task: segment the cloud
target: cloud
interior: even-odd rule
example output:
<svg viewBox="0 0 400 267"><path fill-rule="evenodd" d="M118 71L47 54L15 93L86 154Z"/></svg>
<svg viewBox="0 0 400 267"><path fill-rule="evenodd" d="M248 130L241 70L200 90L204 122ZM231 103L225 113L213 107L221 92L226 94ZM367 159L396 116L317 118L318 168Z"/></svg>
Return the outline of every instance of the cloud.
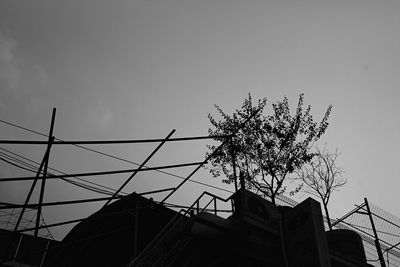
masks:
<svg viewBox="0 0 400 267"><path fill-rule="evenodd" d="M49 76L47 72L41 65L25 60L20 54L18 50L18 42L14 39L0 32L0 111L15 106L23 107L30 111L36 110L46 102L45 100L49 93L48 88Z"/></svg>
<svg viewBox="0 0 400 267"><path fill-rule="evenodd" d="M43 85L44 84L48 81L48 74L44 68L39 65L35 65L33 66L34 72L36 77L35 77L38 81L40 83Z"/></svg>
<svg viewBox="0 0 400 267"><path fill-rule="evenodd" d="M17 43L15 40L4 35L0 32L0 61L3 62L12 62L14 58L13 50L16 48L17 44Z"/></svg>
<svg viewBox="0 0 400 267"><path fill-rule="evenodd" d="M9 127L0 127L0 139L16 139L13 128ZM4 110L4 109L1 105L0 107L0 111Z"/></svg>
<svg viewBox="0 0 400 267"><path fill-rule="evenodd" d="M17 183L7 183L7 185L1 186L0 189L0 196L2 196L2 200L6 200L7 202L16 203L17 203L22 200L22 196L26 193L22 190L25 190L25 187L20 188ZM15 177L15 173L10 166L5 163L1 162L0 165L0 177L6 178L11 177Z"/></svg>
<svg viewBox="0 0 400 267"><path fill-rule="evenodd" d="M108 126L109 126L113 119L113 113L109 107L101 103L99 103L94 107L92 108L89 115L91 119L92 122L97 125L104 128Z"/></svg>
<svg viewBox="0 0 400 267"><path fill-rule="evenodd" d="M11 91L18 95L23 94L32 93L32 91L39 91L47 82L49 77L47 72L43 67L38 64L31 63L18 56L17 52L18 44L16 40L3 34L0 31L0 91Z"/></svg>
<svg viewBox="0 0 400 267"><path fill-rule="evenodd" d="M19 83L21 79L22 71L19 66L18 61L15 55L15 51L17 46L17 42L13 39L4 35L0 31L0 91L11 91L18 87Z"/></svg>

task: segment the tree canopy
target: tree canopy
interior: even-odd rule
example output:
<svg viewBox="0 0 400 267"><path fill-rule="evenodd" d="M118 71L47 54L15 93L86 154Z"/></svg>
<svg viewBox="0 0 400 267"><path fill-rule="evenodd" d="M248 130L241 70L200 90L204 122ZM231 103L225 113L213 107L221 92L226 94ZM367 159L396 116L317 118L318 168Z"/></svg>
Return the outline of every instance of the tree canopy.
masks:
<svg viewBox="0 0 400 267"><path fill-rule="evenodd" d="M295 114L291 114L288 100L285 96L282 101L272 103L272 112L269 116L264 114L267 103L267 98L261 98L254 104L250 93L243 103L241 108L236 110L232 115L227 115L218 105L214 105L222 119L218 120L208 113L208 117L212 126L209 130L209 135L220 142L224 141L221 136L232 135L231 141L226 143L216 151L216 146L208 145L207 157L213 153L209 163L210 173L215 177L223 176L223 182L229 183L236 182L234 172L244 178L246 188L257 192L271 199L274 204L277 195L285 189L284 183L288 175L301 168L305 163L310 162L314 155L310 149L326 130L328 126L328 120L332 107L328 107L320 123L315 122L311 113L311 106L304 107L304 95L300 94Z"/></svg>

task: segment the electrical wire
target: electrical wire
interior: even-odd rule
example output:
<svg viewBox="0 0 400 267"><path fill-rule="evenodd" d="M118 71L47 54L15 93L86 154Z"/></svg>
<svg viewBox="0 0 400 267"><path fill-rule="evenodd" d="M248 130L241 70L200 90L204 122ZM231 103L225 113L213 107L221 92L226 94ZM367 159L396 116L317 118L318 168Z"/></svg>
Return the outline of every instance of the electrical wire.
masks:
<svg viewBox="0 0 400 267"><path fill-rule="evenodd" d="M107 191L102 189L96 188L92 186L86 185L82 183L75 181L63 178L61 179L64 181L75 185L86 189L91 191L108 195L114 194L110 191ZM18 164L11 162L0 157L0 160L2 160L14 166L31 172L36 173L36 170L24 167ZM49 173L47 174L52 175L54 175L55 174ZM79 177L74 177L77 178Z"/></svg>
<svg viewBox="0 0 400 267"><path fill-rule="evenodd" d="M135 172L139 171L143 172L146 171L150 171L158 169L166 169L192 166L201 164L201 162L191 162L193 163L188 163L172 165L168 165L138 169L133 169L115 170L109 171L93 172L77 173L71 174L51 175L47 176L47 179L52 179L69 178L77 176L92 176L109 175L127 173ZM25 181L34 180L38 178L30 176L28 177L9 177L0 179L0 182L6 182Z"/></svg>
<svg viewBox="0 0 400 267"><path fill-rule="evenodd" d="M103 152L89 148L76 144L71 144L82 149L105 156L125 162L140 166L140 164L132 161L128 160ZM5 121L0 119L0 122L28 131L39 135L47 137L47 135L34 130L29 129L16 124ZM223 188L207 184L207 183L200 182L193 180L189 180L190 182L202 185L208 187L227 192L232 193L234 192ZM175 174L160 170L155 170L164 174L175 177L179 179L186 180L186 177L180 176ZM7 162L20 168L25 169L29 171L33 171L33 170L20 165L24 163L19 162L20 164L13 162ZM190 208L183 206L179 205L167 204L169 207L182 208ZM92 187L92 188L88 190L100 190ZM106 194L110 194L110 192L102 192ZM59 141L64 141L59 139L55 139ZM57 172L65 174L65 173L58 171ZM81 186L83 185L78 185L75 180L76 185ZM68 182L72 182L70 181L64 179ZM89 181L83 180L87 183ZM96 184L97 187L101 185ZM35 164L39 164L36 161ZM112 191L116 191L113 188ZM74 177L78 179L78 177ZM88 189L88 187L85 188Z"/></svg>
<svg viewBox="0 0 400 267"><path fill-rule="evenodd" d="M140 166L140 164L139 163L128 160L97 150L85 147L85 146L75 144L71 144L74 146L88 151L115 159L138 166ZM48 135L19 125L0 119L0 122L32 133L46 137L48 137ZM207 187L212 188L230 193L233 193L233 191L222 188L205 183L194 180L189 180L189 182L190 182L202 185ZM171 176L175 177L179 179L184 180L187 178L185 177L161 170L155 170L155 171ZM64 140L58 139L60 138L56 138L54 139L58 141L62 141ZM147 169L147 166L143 166L146 167Z"/></svg>
<svg viewBox="0 0 400 267"><path fill-rule="evenodd" d="M112 195L115 190L115 189L95 183L75 176L74 178L85 182L96 186L89 186L79 182L71 180L72 179L66 179L62 178L63 181L67 182L86 189L94 192L103 194L108 195ZM4 148L0 147L0 150L2 150L19 157L25 160L25 161L15 158L0 151L0 155L7 156L9 160L10 159L17 161L22 164L31 168L31 169L26 168L14 163L9 163L19 168L27 170L36 173L36 166L33 165L28 163L27 161L34 163L37 165L41 165L39 163L32 160L26 157L20 155ZM62 174L67 175L67 173L57 170L53 168L49 167L49 169ZM105 189L100 189L95 187L103 187ZM127 195L125 194L129 194L125 192L121 192L121 193ZM49 173L50 175L54 175L55 174Z"/></svg>
<svg viewBox="0 0 400 267"><path fill-rule="evenodd" d="M33 171L32 170L19 165L11 162L11 161L5 159L0 157L0 161L1 160L9 164L19 168L22 169L29 171Z"/></svg>
<svg viewBox="0 0 400 267"><path fill-rule="evenodd" d="M95 192L100 193L107 195L112 195L115 190L107 187L107 189L111 189L111 191L107 191L102 189L100 189L93 187L88 186L78 182L66 179L62 179L65 181L84 188ZM39 165L40 164L36 162L15 153L6 149L0 147L0 149L7 152L12 154ZM23 161L19 160L19 162L23 163L30 167L32 167L32 169L22 168L24 167L17 165L19 164L13 164L13 165L21 168L26 169L32 172L36 172L37 171L33 169L34 167L33 165ZM282 195L283 196L279 196L279 199L284 202L293 206L295 205L292 200ZM56 170L52 168L48 168L64 174L67 175L65 172L63 172ZM88 181L75 177L75 178L88 182ZM95 185L103 187L102 185L96 184ZM11 157L12 159L16 159L15 157ZM0 151L0 154L5 154ZM49 175L54 175L50 173L49 173ZM123 193L126 194L128 193Z"/></svg>
<svg viewBox="0 0 400 267"><path fill-rule="evenodd" d="M12 154L21 158L25 160L33 163L37 165L38 166L41 164L28 158L20 155L4 148L0 147L0 150L2 150ZM92 182L78 177L73 177L81 181L83 181L87 183L92 184L96 186L111 190L111 191L115 191L115 189ZM49 167L48 169L65 175L68 173L63 172L53 168ZM36 166L30 164L28 165L32 166L35 170L36 173ZM128 193L124 192L122 193L126 194ZM28 164L29 163L24 162L26 164ZM69 182L68 180L65 181ZM23 162L22 160L20 161Z"/></svg>

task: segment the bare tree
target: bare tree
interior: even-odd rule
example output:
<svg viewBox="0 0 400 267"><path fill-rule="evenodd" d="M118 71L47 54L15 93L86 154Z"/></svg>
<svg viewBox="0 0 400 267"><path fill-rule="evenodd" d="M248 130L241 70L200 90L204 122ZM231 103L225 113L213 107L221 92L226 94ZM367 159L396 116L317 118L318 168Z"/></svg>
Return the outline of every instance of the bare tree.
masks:
<svg viewBox="0 0 400 267"><path fill-rule="evenodd" d="M296 172L307 187L303 190L321 199L323 205L329 228L331 231L332 227L328 210L328 205L332 192L347 184L347 179L343 175L343 169L336 165L336 160L340 154L337 149L332 153L328 152L325 145L323 150L316 148L317 152L313 158L309 163L304 165L301 169Z"/></svg>

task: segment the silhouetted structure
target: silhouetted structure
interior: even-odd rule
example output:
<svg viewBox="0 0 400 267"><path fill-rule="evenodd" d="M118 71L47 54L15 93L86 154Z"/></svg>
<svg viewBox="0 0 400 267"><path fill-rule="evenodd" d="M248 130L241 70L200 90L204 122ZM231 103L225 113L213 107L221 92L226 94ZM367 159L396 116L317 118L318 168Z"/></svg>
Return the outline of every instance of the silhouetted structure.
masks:
<svg viewBox="0 0 400 267"><path fill-rule="evenodd" d="M2 229L0 229L0 266L41 266L44 262L46 258L48 251L52 251L56 247L60 245L59 241L52 240L40 237L33 237L35 236L20 233Z"/></svg>
<svg viewBox="0 0 400 267"><path fill-rule="evenodd" d="M0 210L21 209L12 231L0 229L0 266L226 266L274 266L278 267L327 266L337 267L354 266L368 266L360 234L367 249L369 244L376 248L377 255L368 253L370 262L375 261L378 256L381 266L386 266L380 244L382 240L387 262L400 259L398 247L400 243L396 238L379 238L374 225L374 218L379 224L379 229L390 229L386 231L379 230L380 237L386 234L395 237L400 228L400 219L394 224L393 217L381 212L375 213L371 212L367 202L335 222L336 227L345 228L325 233L319 202L309 199L299 204L282 196L278 197L279 203L287 203L290 207L281 206L277 207L270 202L246 190L237 190L238 186L235 179L236 192L226 200L207 192L202 193L191 207L177 211L167 208L165 201L179 189L236 134L213 136L170 138L175 131L171 131L166 138L159 139L91 141L62 141L52 136L55 113L54 108L48 141L0 140L0 144L36 144L47 145L47 149L38 169L30 169L36 172L36 177L12 177L1 178L0 182L32 181L31 188L23 204L1 203ZM132 169L68 174L55 170L59 174L47 173L50 149L54 145L70 144L86 149L83 144L116 144L120 143L160 143L141 164L133 163L139 167ZM149 159L156 154L159 148L167 142L198 140L211 138L224 140L204 161L153 167L145 166ZM190 166L198 166L176 186L122 197L119 193L137 173L142 171L159 170ZM85 219L78 219L50 224L40 223L41 209L45 206L55 206L90 202L107 201L105 206L97 212ZM43 202L46 179L59 179L94 192L112 196L100 198L50 202ZM116 191L81 179L65 179L79 177L117 174L118 173L132 173ZM79 222L61 242L38 237L39 229ZM3 149L7 158L14 159L8 163L25 170L32 161L11 151ZM24 215L25 208L37 211L35 228L19 227ZM36 185L41 180L41 189L38 203L30 203L30 197ZM170 192L158 203L142 196L162 192ZM356 220L359 214L369 218L359 226ZM243 173L239 173L241 189L246 187ZM244 126L256 112L240 125L237 130ZM20 233L33 231L36 237ZM87 150L116 158L92 149ZM235 158L234 151L228 157Z"/></svg>
<svg viewBox="0 0 400 267"><path fill-rule="evenodd" d="M319 203L310 198L295 207L276 207L264 199L248 191L240 190L227 199L223 200L208 193L203 194L189 209L176 212L141 196L132 194L109 205L89 217L74 227L57 248L52 250L45 262L45 266L276 266L317 267L329 266L338 267L367 266L365 255L361 239L357 233L346 230L334 230L325 234L322 216ZM232 213L228 218L218 217L217 201L232 203ZM199 206L200 199L207 196L210 200L204 209Z"/></svg>

